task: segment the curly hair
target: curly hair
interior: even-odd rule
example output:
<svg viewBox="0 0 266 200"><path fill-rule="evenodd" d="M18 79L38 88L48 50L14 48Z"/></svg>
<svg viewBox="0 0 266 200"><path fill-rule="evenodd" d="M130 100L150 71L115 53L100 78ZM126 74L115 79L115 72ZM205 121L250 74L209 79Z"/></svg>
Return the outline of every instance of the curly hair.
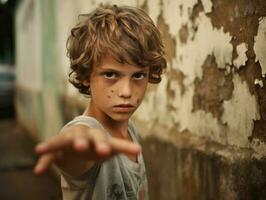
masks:
<svg viewBox="0 0 266 200"><path fill-rule="evenodd" d="M83 84L90 76L93 66L96 66L100 62L101 58L108 53L120 63L133 63L141 67L149 66L150 70L149 77L149 83L159 83L161 80L161 75L166 67L167 63L165 57L164 49L159 31L150 18L144 11L138 8L126 6L106 5L102 5L89 14L79 15L79 21L77 25L71 29L71 34L68 38L67 43L67 54L70 59L70 64L69 81L84 94L89 94L89 87Z"/></svg>

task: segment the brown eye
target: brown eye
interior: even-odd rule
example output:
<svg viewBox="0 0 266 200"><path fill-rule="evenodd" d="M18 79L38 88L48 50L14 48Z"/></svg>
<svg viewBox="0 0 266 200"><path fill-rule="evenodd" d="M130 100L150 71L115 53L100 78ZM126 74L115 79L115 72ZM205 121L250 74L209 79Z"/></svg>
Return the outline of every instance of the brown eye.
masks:
<svg viewBox="0 0 266 200"><path fill-rule="evenodd" d="M118 75L114 72L106 72L102 75L107 79L116 79Z"/></svg>
<svg viewBox="0 0 266 200"><path fill-rule="evenodd" d="M147 75L146 73L137 73L133 75L133 79L136 80L140 80L144 79Z"/></svg>

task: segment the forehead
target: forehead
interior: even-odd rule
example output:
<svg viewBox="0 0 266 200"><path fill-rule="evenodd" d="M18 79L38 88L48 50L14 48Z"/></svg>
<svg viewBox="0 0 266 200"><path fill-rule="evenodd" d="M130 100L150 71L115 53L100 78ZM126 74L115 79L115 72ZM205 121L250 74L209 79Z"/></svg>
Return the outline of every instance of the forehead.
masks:
<svg viewBox="0 0 266 200"><path fill-rule="evenodd" d="M110 55L106 55L102 57L98 65L95 66L95 70L106 70L110 69L122 72L128 72L143 71L148 71L149 69L149 67L141 67L135 64L121 63L119 62L111 56Z"/></svg>

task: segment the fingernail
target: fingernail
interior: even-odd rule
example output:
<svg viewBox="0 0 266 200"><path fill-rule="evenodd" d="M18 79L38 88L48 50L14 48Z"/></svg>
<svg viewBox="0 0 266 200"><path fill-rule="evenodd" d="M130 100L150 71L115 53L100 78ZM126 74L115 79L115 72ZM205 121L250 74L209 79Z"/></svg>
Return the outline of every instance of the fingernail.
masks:
<svg viewBox="0 0 266 200"><path fill-rule="evenodd" d="M40 151L44 150L47 146L46 144L38 144L35 149L36 151Z"/></svg>
<svg viewBox="0 0 266 200"><path fill-rule="evenodd" d="M104 151L109 151L110 149L109 145L108 145L105 143L100 143L98 147L100 147L98 148Z"/></svg>
<svg viewBox="0 0 266 200"><path fill-rule="evenodd" d="M87 145L87 141L83 139L78 139L75 141L77 145L82 146L83 146Z"/></svg>
<svg viewBox="0 0 266 200"><path fill-rule="evenodd" d="M40 174L40 173L42 169L43 168L39 165L37 165L34 169L34 173L36 174Z"/></svg>

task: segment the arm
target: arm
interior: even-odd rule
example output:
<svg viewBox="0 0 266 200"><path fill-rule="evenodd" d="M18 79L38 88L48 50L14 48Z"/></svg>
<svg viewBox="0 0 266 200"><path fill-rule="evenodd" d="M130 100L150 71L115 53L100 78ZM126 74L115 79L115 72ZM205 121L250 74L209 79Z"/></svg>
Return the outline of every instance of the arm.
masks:
<svg viewBox="0 0 266 200"><path fill-rule="evenodd" d="M83 125L75 125L67 127L63 131L63 132L37 145L35 149L36 153L40 155L39 159L33 171L37 174L42 174L54 163L60 168L69 174L76 176L81 174L88 170L92 167L95 162L101 162L106 160L119 153L126 153L134 155L138 154L141 150L140 146L131 142L120 139L109 137L100 129L93 129Z"/></svg>

